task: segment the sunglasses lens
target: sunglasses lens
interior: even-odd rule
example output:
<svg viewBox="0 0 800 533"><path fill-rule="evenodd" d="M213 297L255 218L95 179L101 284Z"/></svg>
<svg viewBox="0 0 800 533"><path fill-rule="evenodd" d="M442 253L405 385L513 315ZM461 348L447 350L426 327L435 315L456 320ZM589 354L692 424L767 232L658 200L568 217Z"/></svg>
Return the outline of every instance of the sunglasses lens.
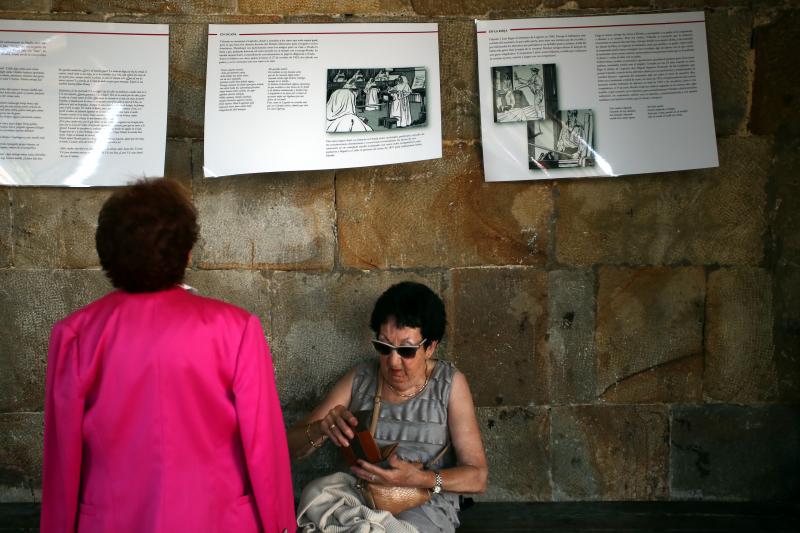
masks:
<svg viewBox="0 0 800 533"><path fill-rule="evenodd" d="M414 358L418 349L417 347L398 347L396 350L399 356L403 358Z"/></svg>
<svg viewBox="0 0 800 533"><path fill-rule="evenodd" d="M373 340L372 342L375 349L380 355L389 355L393 349L391 347L378 341Z"/></svg>

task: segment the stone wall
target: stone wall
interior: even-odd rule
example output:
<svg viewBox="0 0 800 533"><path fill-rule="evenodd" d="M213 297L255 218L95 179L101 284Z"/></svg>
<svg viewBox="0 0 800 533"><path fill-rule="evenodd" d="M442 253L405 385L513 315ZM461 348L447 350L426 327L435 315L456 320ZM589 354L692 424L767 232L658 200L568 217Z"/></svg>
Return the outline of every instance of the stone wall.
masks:
<svg viewBox="0 0 800 533"><path fill-rule="evenodd" d="M0 18L156 23L171 24L167 174L189 186L201 213L202 230L188 281L206 294L231 301L259 314L273 347L281 396L288 422L301 418L350 365L370 356L368 314L376 296L390 284L408 278L426 281L446 298L450 321L441 356L454 360L470 380L492 469L486 500L548 500L760 499L797 497L799 484L800 410L800 98L795 51L800 42L800 4L787 0L528 0L364 0L360 1L190 0L25 0L0 3ZM474 19L626 13L667 9L705 9L720 168L607 179L488 184L482 180ZM254 175L211 180L202 179L204 80L208 23L339 22L439 22L445 155L440 160L363 169ZM109 290L93 248L94 221L109 189L0 188L0 502L39 499L43 395L47 338L52 322ZM336 456L327 451L297 465L297 485L326 469Z"/></svg>

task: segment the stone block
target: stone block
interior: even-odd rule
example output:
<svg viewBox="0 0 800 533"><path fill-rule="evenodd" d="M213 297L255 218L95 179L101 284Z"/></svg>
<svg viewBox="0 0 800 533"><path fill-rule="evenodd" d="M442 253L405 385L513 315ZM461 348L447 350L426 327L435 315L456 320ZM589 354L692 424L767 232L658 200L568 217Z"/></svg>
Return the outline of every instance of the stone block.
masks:
<svg viewBox="0 0 800 533"><path fill-rule="evenodd" d="M43 417L41 413L9 413L0 415L0 503L33 503L36 499L36 488L41 485L41 475L43 440Z"/></svg>
<svg viewBox="0 0 800 533"><path fill-rule="evenodd" d="M546 343L548 323L548 273L528 268L474 268L452 270L448 304L450 309L449 334L453 359L469 380L472 393L476 406L522 406L548 404L549 371Z"/></svg>
<svg viewBox="0 0 800 533"><path fill-rule="evenodd" d="M458 144L444 147L443 159L414 163L337 171L336 179L340 261L343 266L365 269L384 268L451 267L486 265L544 265L547 260L550 220L553 212L551 184L536 182L502 183L484 183L477 145Z"/></svg>
<svg viewBox="0 0 800 533"><path fill-rule="evenodd" d="M478 82L476 36L476 26L473 20L447 20L439 23L439 39L442 115L442 133L444 139L454 139L471 140L480 138L479 117Z"/></svg>
<svg viewBox="0 0 800 533"><path fill-rule="evenodd" d="M776 269L774 289L775 309L775 352L774 361L778 382L779 397L782 401L796 403L800 403L800 267L795 264L787 263L780 263Z"/></svg>
<svg viewBox="0 0 800 533"><path fill-rule="evenodd" d="M477 414L489 465L489 480L487 492L477 497L479 501L549 501L551 497L550 472L550 422L547 408L528 408L516 407L490 408L478 408Z"/></svg>
<svg viewBox="0 0 800 533"><path fill-rule="evenodd" d="M282 403L289 408L307 413L328 393L333 384L358 362L377 358L370 342L374 335L369 326L369 319L376 300L390 285L406 280L423 282L437 293L442 294L443 279L440 273L421 274L398 271L307 274L299 272L274 272L269 286L271 307L268 328L271 334L273 356L277 372L277 379ZM446 345L439 348L439 357L447 355Z"/></svg>
<svg viewBox="0 0 800 533"><path fill-rule="evenodd" d="M418 15L431 16L476 16L481 17L490 15L530 12L541 4L543 0L470 0L447 2L442 2L435 0L410 0L414 10Z"/></svg>
<svg viewBox="0 0 800 533"><path fill-rule="evenodd" d="M775 139L773 158L773 163L770 175L770 207L771 228L770 254L774 262L784 262L800 266L800 173L796 172L800 165L800 126L796 135L779 137Z"/></svg>
<svg viewBox="0 0 800 533"><path fill-rule="evenodd" d="M553 499L561 501L578 500L655 500L668 498L669 426L669 414L666 406L594 406L554 407L551 411L551 434Z"/></svg>
<svg viewBox="0 0 800 533"><path fill-rule="evenodd" d="M167 14L171 15L190 14L222 14L235 12L236 6L236 0L204 0L200 2L193 0L170 0L166 1L148 0L119 0L112 2L97 0L52 0L52 12L81 13L130 14Z"/></svg>
<svg viewBox="0 0 800 533"><path fill-rule="evenodd" d="M595 368L596 352L594 340L595 322L595 276L589 268L570 271L566 270L550 271L548 278L548 311L549 319L547 344L548 348L550 376L550 400L552 404L586 403L592 402L596 397L596 372Z"/></svg>
<svg viewBox="0 0 800 533"><path fill-rule="evenodd" d="M100 271L35 271L1 270L0 278L0 365L0 412L41 411L43 406L47 349L50 332L54 323L109 291L111 287Z"/></svg>
<svg viewBox="0 0 800 533"><path fill-rule="evenodd" d="M353 15L371 15L375 14L386 15L400 14L404 15L413 14L409 0L365 0L361 1L355 0L302 0L298 1L284 0L238 0L238 9L240 13L255 14L273 14L290 15L319 14L338 15L342 14Z"/></svg>
<svg viewBox="0 0 800 533"><path fill-rule="evenodd" d="M311 270L328 269L333 267L335 242L334 183L332 170L317 172L238 176L221 179L196 178L193 187L195 204L199 210L201 227L199 243L195 250L195 266L208 269L231 268L260 269L269 268Z"/></svg>
<svg viewBox="0 0 800 533"><path fill-rule="evenodd" d="M181 183L187 190L191 191L192 187L192 141L189 139L168 139L166 144L165 165L164 176L168 178L173 179Z"/></svg>
<svg viewBox="0 0 800 533"><path fill-rule="evenodd" d="M556 224L556 259L564 265L621 264L737 264L758 265L764 257L763 235L766 229L765 209L767 197L765 189L771 156L769 140L763 138L751 137L718 139L720 168L607 179L579 180L559 183L556 205L559 215Z"/></svg>
<svg viewBox="0 0 800 533"><path fill-rule="evenodd" d="M12 211L15 264L16 268L90 268L100 266L95 246L95 232L100 208L112 191L108 188L21 188L14 190Z"/></svg>
<svg viewBox="0 0 800 533"><path fill-rule="evenodd" d="M703 268L697 267L632 269L620 267L601 267L598 277L596 344L597 348L597 391L599 396L610 393L609 399L615 398L633 402L672 402L698 399L701 383L699 372L703 366L698 362L702 355L705 278Z"/></svg>
<svg viewBox="0 0 800 533"><path fill-rule="evenodd" d="M774 17L769 23L756 27L752 36L755 50L755 76L753 87L750 129L756 134L768 134L779 133L782 128L793 128L796 136L797 129L796 125L800 119L800 87L795 69L786 67L796 63L796 43L800 42L800 12L796 9L783 11L774 11Z"/></svg>
<svg viewBox="0 0 800 533"><path fill-rule="evenodd" d="M208 23L170 23L169 92L168 102L167 135L171 137L184 137L203 138L204 112L208 38Z"/></svg>
<svg viewBox="0 0 800 533"><path fill-rule="evenodd" d="M703 406L673 406L671 442L670 473L671 497L675 499L726 500L795 500L800 486L800 465L797 454L800 443L800 411L797 406L776 405L766 406L707 405Z"/></svg>
<svg viewBox="0 0 800 533"><path fill-rule="evenodd" d="M712 272L708 279L706 310L706 353L704 391L707 398L728 403L753 403L778 399L778 378L774 361L773 326L772 277L765 270L753 268L726 268Z"/></svg>
<svg viewBox="0 0 800 533"><path fill-rule="evenodd" d="M751 11L740 11L720 10L708 12L706 16L709 67L714 117L717 136L732 135L746 130L746 125L752 66L750 42L753 17Z"/></svg>
<svg viewBox="0 0 800 533"><path fill-rule="evenodd" d="M271 309L269 299L269 276L265 272L258 271L211 270L189 270L187 274L185 281L199 292L203 296L219 299L238 306L257 316L261 319L262 327L266 330Z"/></svg>
<svg viewBox="0 0 800 533"><path fill-rule="evenodd" d="M12 229L11 210L12 201L10 188L0 188L0 268L5 268L13 265Z"/></svg>
<svg viewBox="0 0 800 533"><path fill-rule="evenodd" d="M597 8L604 9L619 9L629 7L650 7L651 3L650 0L576 0L577 6L582 9L593 9Z"/></svg>
<svg viewBox="0 0 800 533"><path fill-rule="evenodd" d="M47 12L50 8L50 0L0 0L0 12L15 12L19 13L28 12Z"/></svg>

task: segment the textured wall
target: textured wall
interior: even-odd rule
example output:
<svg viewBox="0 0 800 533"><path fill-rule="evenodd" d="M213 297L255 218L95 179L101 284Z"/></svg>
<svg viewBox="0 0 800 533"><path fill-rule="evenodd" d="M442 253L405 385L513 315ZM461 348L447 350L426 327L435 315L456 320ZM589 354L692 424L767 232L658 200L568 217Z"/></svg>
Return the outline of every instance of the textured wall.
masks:
<svg viewBox="0 0 800 533"><path fill-rule="evenodd" d="M206 294L232 301L259 315L272 343L286 420L301 418L347 368L370 355L367 321L372 302L391 283L410 278L425 281L444 295L451 317L442 355L455 361L470 380L491 465L489 500L755 499L796 497L800 488L800 177L800 92L795 65L800 36L800 4L787 0L527 0L363 0L359 1L213 0L135 1L31 0L0 3L0 18L163 23L171 24L167 174L189 185L201 213L202 230L188 281ZM609 179L485 184L481 175L474 19L626 13L662 9L705 9L720 168ZM201 178L207 23L336 22L439 22L442 81L444 156L441 160L373 168L244 176L209 181ZM47 337L52 322L108 290L93 248L94 223L108 189L0 188L0 501L29 501L39 498L43 391ZM325 471L336 457L328 450L296 466L298 482Z"/></svg>

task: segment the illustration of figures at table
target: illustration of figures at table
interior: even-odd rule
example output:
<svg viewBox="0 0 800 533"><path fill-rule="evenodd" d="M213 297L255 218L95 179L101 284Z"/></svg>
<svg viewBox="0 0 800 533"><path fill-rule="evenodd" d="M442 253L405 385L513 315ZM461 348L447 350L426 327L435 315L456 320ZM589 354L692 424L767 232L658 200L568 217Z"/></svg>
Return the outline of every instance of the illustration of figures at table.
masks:
<svg viewBox="0 0 800 533"><path fill-rule="evenodd" d="M517 122L543 119L558 109L558 103L555 72L555 64L531 64L529 65L497 67L492 67L492 78L494 82L494 116L495 122Z"/></svg>
<svg viewBox="0 0 800 533"><path fill-rule="evenodd" d="M593 113L591 109L560 111L552 114L550 119L527 122L528 153L529 169L534 170L549 169L554 168L587 167L594 166L594 148L593 144L594 126Z"/></svg>
<svg viewBox="0 0 800 533"><path fill-rule="evenodd" d="M391 68L327 69L326 132L333 133L382 131L422 126L427 124L426 99L426 71L424 67Z"/></svg>

